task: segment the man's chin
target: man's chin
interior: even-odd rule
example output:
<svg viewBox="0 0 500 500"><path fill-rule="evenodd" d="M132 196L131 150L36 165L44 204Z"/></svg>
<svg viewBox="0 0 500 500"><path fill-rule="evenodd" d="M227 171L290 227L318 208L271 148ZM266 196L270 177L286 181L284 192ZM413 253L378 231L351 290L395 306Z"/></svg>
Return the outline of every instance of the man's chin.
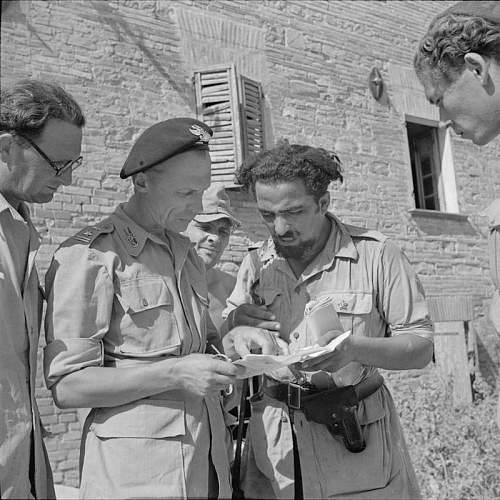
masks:
<svg viewBox="0 0 500 500"><path fill-rule="evenodd" d="M217 257L214 258L213 253L208 251L206 251L203 249L198 249L197 253L203 262L204 262L206 269L210 269L210 268L214 267L217 262Z"/></svg>
<svg viewBox="0 0 500 500"><path fill-rule="evenodd" d="M280 245L278 242L274 241L276 251L279 256L284 258L301 259L304 255L307 249L302 245Z"/></svg>
<svg viewBox="0 0 500 500"><path fill-rule="evenodd" d="M479 146L483 146L489 143L499 136L500 136L500 129L495 131L488 134L484 134L480 136L475 136L471 138L471 140L474 144Z"/></svg>
<svg viewBox="0 0 500 500"><path fill-rule="evenodd" d="M47 203L53 200L54 195L56 191L51 191L53 192L45 193L39 193L38 195L32 196L30 200L26 200L34 203Z"/></svg>

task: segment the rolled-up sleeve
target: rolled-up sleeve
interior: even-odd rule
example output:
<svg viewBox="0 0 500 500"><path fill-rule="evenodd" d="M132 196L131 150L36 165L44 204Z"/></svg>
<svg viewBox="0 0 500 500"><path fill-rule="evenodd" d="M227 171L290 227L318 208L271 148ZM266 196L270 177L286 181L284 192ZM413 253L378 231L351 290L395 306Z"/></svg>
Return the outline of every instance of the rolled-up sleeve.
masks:
<svg viewBox="0 0 500 500"><path fill-rule="evenodd" d="M423 288L421 283L404 253L394 244L387 240L382 248L377 277L378 281L379 309L388 325L392 336L403 334L413 334L433 341L433 327L430 318Z"/></svg>
<svg viewBox="0 0 500 500"><path fill-rule="evenodd" d="M228 319L229 314L240 305L247 303L252 303L252 299L250 293L251 286L255 282L257 270L254 263L255 258L248 253L244 258L240 266L237 276L236 283L232 292L226 301L226 307L222 312L222 316L225 320L221 326L220 331L223 337L231 328Z"/></svg>
<svg viewBox="0 0 500 500"><path fill-rule="evenodd" d="M254 260L249 253L244 258L241 264L238 272L235 286L232 292L226 301L226 307L222 313L222 317L226 318L233 309L244 303L251 303L252 301L250 294L250 288L255 280L255 276L257 271L254 264Z"/></svg>
<svg viewBox="0 0 500 500"><path fill-rule="evenodd" d="M112 280L105 266L99 259L93 249L83 245L60 247L56 252L46 276L47 311L45 321L47 344L44 350L44 371L46 383L49 388L65 375L89 366L103 366L104 357L102 339L109 329L114 294Z"/></svg>

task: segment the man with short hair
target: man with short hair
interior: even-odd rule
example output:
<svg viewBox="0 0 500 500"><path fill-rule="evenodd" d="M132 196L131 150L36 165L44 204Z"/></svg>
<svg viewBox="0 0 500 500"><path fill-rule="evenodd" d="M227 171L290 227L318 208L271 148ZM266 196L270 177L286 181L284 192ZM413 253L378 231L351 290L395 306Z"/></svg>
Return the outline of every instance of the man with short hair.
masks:
<svg viewBox="0 0 500 500"><path fill-rule="evenodd" d="M82 128L86 121L78 104L59 85L33 80L24 80L1 90L0 105L0 342L0 498L55 498L49 462L43 442L40 418L35 397L37 353L42 304L37 273L34 263L40 243L40 237L30 219L27 203L45 203L51 201L58 187L71 184L73 170L81 164Z"/></svg>
<svg viewBox="0 0 500 500"><path fill-rule="evenodd" d="M490 142L500 134L500 1L460 1L440 14L431 23L427 32L421 40L414 58L414 66L418 77L430 102L439 106L442 120L447 121L458 135L478 145L484 145ZM488 219L490 229L489 248L490 270L495 289L490 308L490 317L496 329L500 334L500 200L496 199L484 212ZM497 413L497 424L500 428L500 398Z"/></svg>
<svg viewBox="0 0 500 500"><path fill-rule="evenodd" d="M229 197L221 184L214 183L204 192L202 202L203 210L195 216L188 226L184 234L190 238L198 255L204 262L207 272L207 280L210 318L219 330L223 322L222 311L225 307L227 299L234 287L236 280L234 276L216 267L222 255L228 244L232 230L240 225L239 221L232 214Z"/></svg>
<svg viewBox="0 0 500 500"><path fill-rule="evenodd" d="M266 374L259 390L251 399L252 411L248 427L242 486L247 498L315 498L398 499L419 497L419 489L408 454L396 409L378 369L397 370L425 367L433 355L432 329L421 285L403 252L382 233L344 224L329 211L330 199L328 188L331 181L342 180L340 161L337 156L320 148L284 143L241 165L237 172L237 181L254 196L259 211L271 237L262 248L247 255L240 268L235 289L228 300L228 322L230 326L248 324L274 331L293 353L317 343L324 344L344 332L350 332L333 352L303 363ZM235 342L244 337L245 331L231 330L223 339L227 354L233 356L246 354Z"/></svg>
<svg viewBox="0 0 500 500"><path fill-rule="evenodd" d="M500 133L500 3L496 1L460 1L434 18L419 45L413 61L415 70L429 101L439 107L442 121L447 121L458 135L479 145L483 145L489 142Z"/></svg>
<svg viewBox="0 0 500 500"><path fill-rule="evenodd" d="M192 118L174 118L156 124L144 131L132 148L119 175L123 178L132 177L134 192L131 198L101 223L83 230L62 244L56 252L46 277L48 307L46 318L47 343L44 359L46 381L58 406L65 408L74 407L93 408L86 420L82 441L80 497L86 498L227 498L231 496L225 424L221 404L221 393L236 380L237 368L212 353L222 349L217 332L209 320L207 287L204 267L188 239L180 234L201 208L201 198L210 181L209 141L213 131L206 125ZM270 335L262 330L245 329L246 339L269 339Z"/></svg>

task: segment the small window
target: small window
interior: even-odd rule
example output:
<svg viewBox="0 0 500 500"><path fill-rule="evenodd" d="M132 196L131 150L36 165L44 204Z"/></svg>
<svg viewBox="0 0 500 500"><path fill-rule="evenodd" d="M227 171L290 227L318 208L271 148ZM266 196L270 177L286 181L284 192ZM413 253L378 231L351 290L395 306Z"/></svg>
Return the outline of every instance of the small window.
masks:
<svg viewBox="0 0 500 500"><path fill-rule="evenodd" d="M229 66L221 66L195 71L194 78L197 112L198 117L213 129L214 134L210 144L210 153L212 161L212 182L221 182L227 186L234 186L234 171L248 156L260 152L264 147L263 115L262 106L263 102L262 87L260 83L238 74L234 65Z"/></svg>
<svg viewBox="0 0 500 500"><path fill-rule="evenodd" d="M444 209L440 193L441 155L440 153L439 136L437 127L430 126L417 123L408 122L406 123L410 153L415 201L416 209L436 210L439 211Z"/></svg>

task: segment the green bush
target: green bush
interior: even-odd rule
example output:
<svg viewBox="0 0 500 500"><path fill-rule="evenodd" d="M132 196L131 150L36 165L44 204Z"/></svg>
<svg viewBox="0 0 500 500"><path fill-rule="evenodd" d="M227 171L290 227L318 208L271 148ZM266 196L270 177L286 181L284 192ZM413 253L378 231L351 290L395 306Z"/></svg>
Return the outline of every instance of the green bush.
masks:
<svg viewBox="0 0 500 500"><path fill-rule="evenodd" d="M408 445L424 498L435 499L487 499L500 498L500 431L495 423L496 407L496 395L493 388L477 377L474 383L474 404L454 409L451 394L451 387L440 381L435 370L431 370L413 380L413 384L393 391Z"/></svg>

